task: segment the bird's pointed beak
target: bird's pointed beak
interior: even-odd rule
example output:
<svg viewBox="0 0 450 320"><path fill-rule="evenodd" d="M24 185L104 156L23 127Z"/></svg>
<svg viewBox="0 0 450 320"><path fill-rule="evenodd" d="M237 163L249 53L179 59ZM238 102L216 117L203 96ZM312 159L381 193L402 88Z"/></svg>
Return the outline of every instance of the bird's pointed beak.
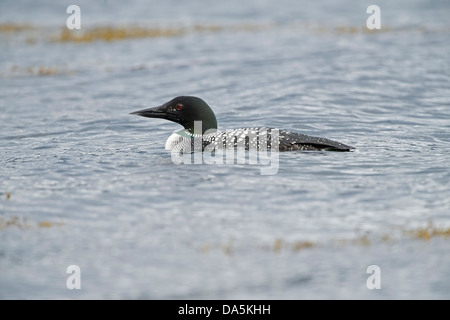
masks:
<svg viewBox="0 0 450 320"><path fill-rule="evenodd" d="M149 108L136 111L130 113L130 114L137 115L145 117L154 118L167 118L167 113L163 106L158 106L160 107Z"/></svg>

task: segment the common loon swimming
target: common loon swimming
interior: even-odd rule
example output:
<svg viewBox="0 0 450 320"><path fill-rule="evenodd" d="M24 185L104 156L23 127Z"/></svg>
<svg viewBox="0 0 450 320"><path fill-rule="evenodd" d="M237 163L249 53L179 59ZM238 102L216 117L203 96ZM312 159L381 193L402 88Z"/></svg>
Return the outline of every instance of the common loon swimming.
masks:
<svg viewBox="0 0 450 320"><path fill-rule="evenodd" d="M246 128L222 131L217 131L217 121L214 113L207 103L203 100L197 97L189 96L179 96L169 101L158 107L139 110L130 114L153 118L161 118L181 124L185 128L172 134L167 140L164 149L173 151L198 150L198 151L213 150L216 148L232 148L243 147L247 150L259 150L268 149L280 151L310 150L313 151L323 150L330 151L350 151L353 147L325 138L309 136L304 134L271 128L266 127Z"/></svg>

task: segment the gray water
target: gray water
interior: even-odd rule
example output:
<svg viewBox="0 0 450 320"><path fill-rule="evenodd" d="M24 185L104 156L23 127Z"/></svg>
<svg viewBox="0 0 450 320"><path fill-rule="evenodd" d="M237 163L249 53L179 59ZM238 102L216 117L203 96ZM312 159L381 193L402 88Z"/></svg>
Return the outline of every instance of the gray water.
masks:
<svg viewBox="0 0 450 320"><path fill-rule="evenodd" d="M66 42L56 41L66 26L68 2L1 1L0 25L11 27L0 30L0 299L450 299L450 36L449 1L377 1L381 11L381 30L368 32L366 7L375 3L362 1L228 1L212 5L206 1L130 1L126 3L109 1L76 1L81 10L81 30L68 31L79 35L96 27L157 29L161 35L110 41ZM333 139L357 148L351 152L280 152L278 171L273 175L260 175L261 164L174 164L163 144L172 132L182 127L172 122L129 115L131 111L159 105L178 95L196 95L208 102L216 114L220 129L261 126L275 127ZM68 265L79 265L81 289L69 290L66 284ZM367 285L371 264L380 267L381 288L370 290Z"/></svg>

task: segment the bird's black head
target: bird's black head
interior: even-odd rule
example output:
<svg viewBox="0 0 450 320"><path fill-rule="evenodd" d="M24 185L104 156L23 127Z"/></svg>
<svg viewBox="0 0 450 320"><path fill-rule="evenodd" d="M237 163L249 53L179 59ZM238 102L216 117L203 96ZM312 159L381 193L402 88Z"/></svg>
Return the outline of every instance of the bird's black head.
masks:
<svg viewBox="0 0 450 320"><path fill-rule="evenodd" d="M194 133L194 121L202 121L202 132L203 134L206 130L217 129L217 121L214 113L207 103L198 97L188 96L179 96L169 101L158 107L145 109L130 113L133 114L153 118L163 118L180 124L192 133Z"/></svg>

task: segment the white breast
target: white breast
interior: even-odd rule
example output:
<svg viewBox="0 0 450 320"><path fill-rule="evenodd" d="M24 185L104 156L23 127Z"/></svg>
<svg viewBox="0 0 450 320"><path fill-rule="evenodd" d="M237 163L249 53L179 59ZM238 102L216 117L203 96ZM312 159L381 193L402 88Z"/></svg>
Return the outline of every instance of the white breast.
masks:
<svg viewBox="0 0 450 320"><path fill-rule="evenodd" d="M173 133L167 140L165 144L165 149L170 151L176 148L176 146L180 144L183 140L183 137L177 133Z"/></svg>

